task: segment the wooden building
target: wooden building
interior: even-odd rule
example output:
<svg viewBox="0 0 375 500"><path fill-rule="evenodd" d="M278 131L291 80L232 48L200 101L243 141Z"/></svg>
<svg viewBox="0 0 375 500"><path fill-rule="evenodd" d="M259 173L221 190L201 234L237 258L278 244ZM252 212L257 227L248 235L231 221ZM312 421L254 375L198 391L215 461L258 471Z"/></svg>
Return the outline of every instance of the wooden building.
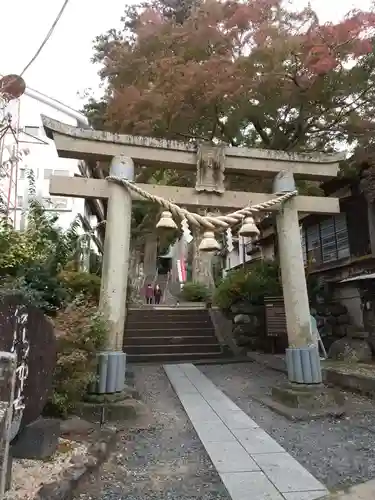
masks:
<svg viewBox="0 0 375 500"><path fill-rule="evenodd" d="M334 196L340 198L341 213L333 215L309 215L301 218L301 243L306 267L309 275L314 275L334 299L342 303L347 307L353 324L368 329L375 329L375 207L373 202L369 203L360 188L359 180L335 179L325 183L321 187L327 196ZM274 229L274 217L264 221L261 228L261 234L257 241L248 245L247 252L253 262L258 259L274 257L278 257L277 240Z"/></svg>

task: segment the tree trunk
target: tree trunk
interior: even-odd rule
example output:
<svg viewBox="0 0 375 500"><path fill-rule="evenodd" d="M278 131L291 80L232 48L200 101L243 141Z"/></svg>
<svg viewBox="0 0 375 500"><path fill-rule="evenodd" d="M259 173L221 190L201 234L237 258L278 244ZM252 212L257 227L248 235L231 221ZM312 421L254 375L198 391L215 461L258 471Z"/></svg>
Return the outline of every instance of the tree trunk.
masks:
<svg viewBox="0 0 375 500"><path fill-rule="evenodd" d="M141 253L136 241L134 245L131 244L130 253L129 263L128 282L130 285L130 294L128 294L128 302L137 302L140 298L141 290L143 283L143 272L141 272Z"/></svg>
<svg viewBox="0 0 375 500"><path fill-rule="evenodd" d="M146 236L144 255L144 273L146 277L150 275L154 276L156 271L157 263L157 238L156 234L150 234Z"/></svg>

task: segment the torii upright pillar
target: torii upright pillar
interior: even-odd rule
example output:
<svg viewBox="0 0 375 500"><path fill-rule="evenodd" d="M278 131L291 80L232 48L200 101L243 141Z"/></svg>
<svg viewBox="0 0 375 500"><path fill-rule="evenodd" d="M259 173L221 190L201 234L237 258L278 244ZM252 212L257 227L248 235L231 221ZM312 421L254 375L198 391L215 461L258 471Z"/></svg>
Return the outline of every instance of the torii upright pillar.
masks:
<svg viewBox="0 0 375 500"><path fill-rule="evenodd" d="M131 223L132 199L129 191L114 183L110 183L108 187L109 192L107 213L100 299L100 310L105 318L108 329L105 350L98 354L98 381L91 391L99 394L121 392L125 386L126 355L123 351L124 324L126 316L126 303L129 261L129 254ZM112 157L110 168L110 175L133 181L134 177L134 167L133 160L123 155Z"/></svg>
<svg viewBox="0 0 375 500"><path fill-rule="evenodd" d="M285 203L276 217L277 232L280 257L280 266L282 279L284 303L286 318L289 348L285 351L289 382L303 384L320 384L322 380L318 342L314 338L311 325L311 318L304 266L300 233L298 212L295 206L295 199L292 198ZM273 188L275 193L280 194L296 189L292 171L281 171L275 178Z"/></svg>

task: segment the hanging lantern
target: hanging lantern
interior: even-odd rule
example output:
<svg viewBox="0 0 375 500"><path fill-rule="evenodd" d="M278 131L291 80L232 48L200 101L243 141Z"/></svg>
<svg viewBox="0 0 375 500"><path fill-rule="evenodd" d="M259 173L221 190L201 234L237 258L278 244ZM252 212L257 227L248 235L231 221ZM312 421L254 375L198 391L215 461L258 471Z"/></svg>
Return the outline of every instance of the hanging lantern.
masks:
<svg viewBox="0 0 375 500"><path fill-rule="evenodd" d="M203 238L198 248L200 250L198 251L207 252L213 252L220 249L221 248L215 237L215 235L213 231L207 231L203 233Z"/></svg>
<svg viewBox="0 0 375 500"><path fill-rule="evenodd" d="M157 229L174 229L174 230L178 229L178 227L174 220L170 211L165 211L163 212L162 212L161 216L156 226Z"/></svg>
<svg viewBox="0 0 375 500"><path fill-rule="evenodd" d="M243 237L250 237L255 236L260 234L260 232L256 225L253 216L249 216L244 219L241 227L238 234Z"/></svg>

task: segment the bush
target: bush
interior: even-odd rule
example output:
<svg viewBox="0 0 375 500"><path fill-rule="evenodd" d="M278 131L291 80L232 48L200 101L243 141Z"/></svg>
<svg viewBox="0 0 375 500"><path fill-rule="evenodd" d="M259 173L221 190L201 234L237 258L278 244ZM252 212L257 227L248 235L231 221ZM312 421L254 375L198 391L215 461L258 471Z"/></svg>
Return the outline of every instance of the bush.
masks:
<svg viewBox="0 0 375 500"><path fill-rule="evenodd" d="M61 282L69 291L73 299L79 295L83 295L84 297L98 301L99 299L101 283L101 280L99 276L85 272L71 271L64 270L59 274L59 278Z"/></svg>
<svg viewBox="0 0 375 500"><path fill-rule="evenodd" d="M45 413L52 416L65 417L74 409L76 403L82 400L87 391L88 385L94 381L96 376L96 353L103 349L107 333L106 324L93 301L74 302L63 311L59 311L54 321L56 331L58 346L57 364L55 369L52 395L45 409Z"/></svg>
<svg viewBox="0 0 375 500"><path fill-rule="evenodd" d="M181 293L181 297L185 300L191 302L204 302L210 299L210 294L209 290L206 285L198 282L188 282L184 284L183 289Z"/></svg>
<svg viewBox="0 0 375 500"><path fill-rule="evenodd" d="M18 295L27 304L32 305L40 309L47 315L54 315L64 304L68 296L67 290L57 277L51 272L47 265L35 263L17 272L17 277L10 276L2 277L0 284L0 297L5 297L11 295Z"/></svg>
<svg viewBox="0 0 375 500"><path fill-rule="evenodd" d="M272 261L260 261L255 263L248 269L242 269L231 272L221 282L215 292L214 301L222 310L229 310L231 306L237 302L244 301L256 304L261 304L266 296L279 295L283 292L279 272L279 268L278 264Z"/></svg>

